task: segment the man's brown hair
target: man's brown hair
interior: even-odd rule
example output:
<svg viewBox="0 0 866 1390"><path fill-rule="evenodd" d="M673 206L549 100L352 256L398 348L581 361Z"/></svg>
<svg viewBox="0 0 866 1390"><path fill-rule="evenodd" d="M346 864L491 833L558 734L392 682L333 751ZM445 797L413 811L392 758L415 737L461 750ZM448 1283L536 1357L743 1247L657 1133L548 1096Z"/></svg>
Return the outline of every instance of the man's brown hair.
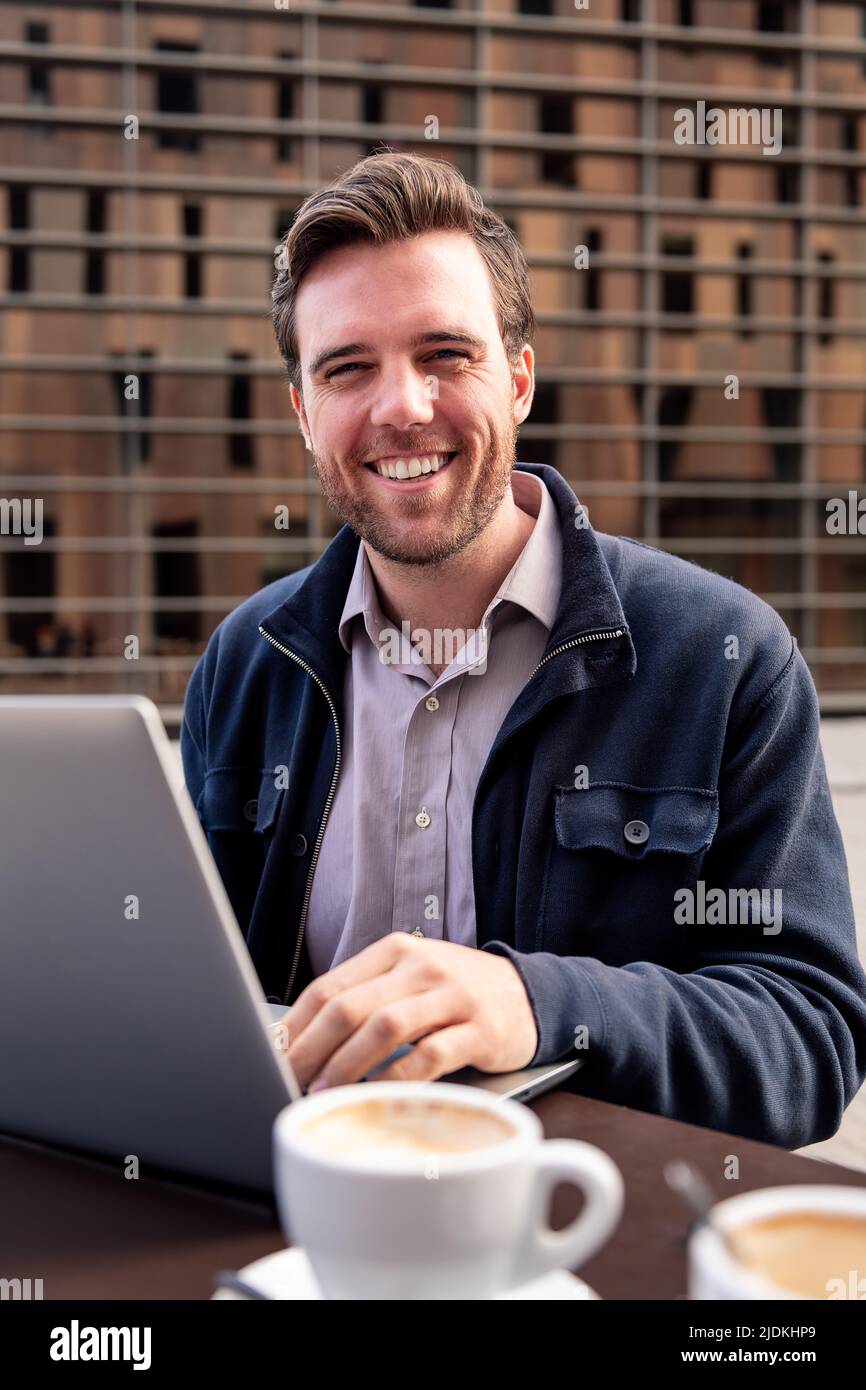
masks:
<svg viewBox="0 0 866 1390"><path fill-rule="evenodd" d="M522 247L508 225L484 204L480 194L453 165L441 160L407 153L385 151L364 158L324 188L309 196L299 209L282 245L272 296L272 316L277 343L291 383L301 392L301 377L295 311L297 294L303 277L320 257L336 248L360 242L383 245L439 230L459 230L471 236L488 269L500 331L509 363L513 368L523 347L534 336L536 325L530 297L528 270Z"/></svg>

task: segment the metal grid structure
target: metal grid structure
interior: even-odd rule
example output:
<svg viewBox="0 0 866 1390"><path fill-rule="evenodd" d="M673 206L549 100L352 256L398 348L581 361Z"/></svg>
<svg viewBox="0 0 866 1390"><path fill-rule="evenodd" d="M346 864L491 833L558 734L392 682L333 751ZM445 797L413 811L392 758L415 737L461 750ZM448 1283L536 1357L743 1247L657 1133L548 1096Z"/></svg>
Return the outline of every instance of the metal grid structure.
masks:
<svg viewBox="0 0 866 1390"><path fill-rule="evenodd" d="M522 429L519 457L555 462L606 529L620 529L748 581L787 617L815 674L825 709L866 709L866 537L827 535L823 504L865 478L866 424L838 427L858 405L866 362L866 123L866 40L844 28L858 7L797 0L772 6L730 4L752 27L723 27L721 3L599 0L586 12L520 14L468 8L292 1L290 10L240 0L64 0L64 4L1 5L0 71L80 76L77 102L46 102L38 96L0 105L3 182L51 193L100 192L124 202L121 231L6 225L0 239L8 271L0 303L9 321L2 343L7 381L91 382L121 370L189 389L207 377L279 384L283 372L270 338L265 279L261 298L149 294L141 283L148 258L181 257L271 267L274 238L146 230L140 215L143 198L233 200L291 211L332 173L380 144L450 157L519 232L535 279L558 276L538 311L540 329L539 396L549 407ZM74 534L61 523L39 549L87 564L106 556L98 581L33 593L0 593L0 618L48 612L105 623L87 654L27 653L8 643L0 659L0 685L13 688L143 688L171 706L197 656L194 640L178 651L152 641L156 614L206 614L200 638L264 576L229 566L234 555L291 568L315 558L332 534L289 407L243 419L178 413L19 409L13 384L3 391L1 496L102 497L112 522L99 534ZM774 160L785 201L682 196L677 168L721 161L718 149L676 146L671 135L670 110L702 100L716 106L778 105L796 136ZM171 73L194 75L233 94L243 84L290 83L301 99L291 113L266 116L140 109L141 90ZM15 288L13 259L38 254L101 256L122 266L122 286L98 293ZM501 128L503 103L543 105L547 95L561 116L564 102L613 102L635 116L632 134L588 124L586 132ZM339 34L386 36L398 29L418 59L429 34L459 45L465 66L330 57ZM416 120L385 120L379 107L341 118L336 93L371 89L404 103L433 93L454 116L434 149ZM243 440L293 441L293 468L232 463L186 472L185 438ZM289 494L304 508L303 535L270 538L256 524L208 522L207 500L242 496L268 505ZM502 46L551 41L601 55L616 71L598 76L507 65ZM139 110L144 139L124 141L122 163L69 165L52 155L52 141L117 132L126 114ZM70 11L118 22L120 45L9 37L28 20L51 22ZM718 397L728 370L752 393L781 393L783 423L703 413L693 398ZM592 269L623 301L609 308L574 285L573 241L589 225L632 242L620 250L592 250ZM788 248L743 259L664 245L727 224ZM665 76L681 59L747 61L768 60L768 86ZM167 592L152 580L157 557L192 553L212 566L198 592ZM237 153L243 142L295 142L292 174L247 174ZM727 284L744 302L723 313L673 305L684 276L694 286ZM140 34L143 21L202 23L195 52L147 46ZM46 466L51 438L91 440L99 468ZM81 350L73 335L95 316L97 323L126 323L125 349ZM604 187L568 186L555 164L574 170L580 160L610 161L618 175ZM172 498L196 498L202 533L171 535ZM71 326L68 346L56 352L20 325L63 320ZM35 167L17 164L10 138L41 132L46 157ZM257 355L227 359L225 324L247 325ZM183 173L166 166L146 143L165 139L190 157ZM735 163L745 180L768 163L761 148L742 146ZM823 90L818 67L842 63L852 90ZM228 52L205 45L210 26L225 22L241 47ZM783 313L756 309L751 287L760 285L789 304ZM538 217L555 219L554 247L533 243ZM119 646L128 632L145 635L133 670ZM676 391L692 393L690 421L669 418ZM821 138L827 124L848 119L847 148ZM606 393L618 418L590 418L593 393ZM135 349L144 317L158 352L145 358ZM222 357L188 347L201 342L211 320ZM728 450L732 466L702 464L700 451ZM157 467L145 457L144 438L168 445ZM717 504L723 526L700 527L707 501ZM275 57L289 19L297 52ZM834 204L821 186L836 177L847 195ZM121 105L97 99L120 76ZM211 151L221 171L204 170L195 149ZM521 186L526 160L542 175ZM20 541L2 537L2 551L20 553ZM579 366L569 364L569 346L580 341ZM154 498L168 524L154 529ZM237 588L218 586L219 574L231 572ZM833 258L817 248L835 235ZM513 0L541 12L544 0ZM514 179L496 182L513 159ZM843 291L855 307L837 313ZM180 324L161 339L159 324Z"/></svg>

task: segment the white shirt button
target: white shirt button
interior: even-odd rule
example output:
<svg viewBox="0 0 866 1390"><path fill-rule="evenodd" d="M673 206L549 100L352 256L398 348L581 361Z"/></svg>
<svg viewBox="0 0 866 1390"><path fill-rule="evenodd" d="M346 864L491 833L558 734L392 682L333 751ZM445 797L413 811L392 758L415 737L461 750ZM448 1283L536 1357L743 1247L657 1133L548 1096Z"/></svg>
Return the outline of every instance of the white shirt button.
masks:
<svg viewBox="0 0 866 1390"><path fill-rule="evenodd" d="M425 808L424 808L415 816L416 825L420 828L425 828L429 826L431 822L431 818Z"/></svg>
<svg viewBox="0 0 866 1390"><path fill-rule="evenodd" d="M430 695L425 701L425 706L428 711L435 712L439 707L439 699L434 695Z"/></svg>

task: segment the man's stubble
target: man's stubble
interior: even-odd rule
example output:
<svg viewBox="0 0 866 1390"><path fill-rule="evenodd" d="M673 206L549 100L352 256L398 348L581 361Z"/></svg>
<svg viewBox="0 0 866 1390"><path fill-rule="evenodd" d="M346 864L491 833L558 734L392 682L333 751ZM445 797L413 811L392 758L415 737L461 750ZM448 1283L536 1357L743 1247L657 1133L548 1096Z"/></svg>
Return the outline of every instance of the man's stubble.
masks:
<svg viewBox="0 0 866 1390"><path fill-rule="evenodd" d="M392 562L410 565L438 565L463 550L483 532L497 511L510 484L510 477L516 458L517 424L510 416L504 436L495 434L470 489L457 490L455 508L443 521L442 531L434 538L425 540L421 549L406 539L405 519L415 514L420 517L443 505L441 499L429 494L407 494L402 501L402 524L396 525L389 519L387 501L378 505L372 498L349 489L338 469L332 467L312 448L313 465L327 504L342 522L349 525L373 550ZM465 456L455 460L451 466L466 471Z"/></svg>

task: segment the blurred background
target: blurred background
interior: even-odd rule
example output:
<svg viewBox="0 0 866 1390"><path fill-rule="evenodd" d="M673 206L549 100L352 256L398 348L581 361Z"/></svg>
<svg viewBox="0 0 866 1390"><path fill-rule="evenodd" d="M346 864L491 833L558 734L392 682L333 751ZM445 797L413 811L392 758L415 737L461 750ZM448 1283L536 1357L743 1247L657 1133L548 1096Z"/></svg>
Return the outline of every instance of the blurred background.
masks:
<svg viewBox="0 0 866 1390"><path fill-rule="evenodd" d="M270 294L278 245L303 197L368 153L384 147L451 160L510 224L528 253L538 322L536 403L520 432L519 459L556 465L580 495L596 528L635 536L734 578L764 596L788 621L814 674L825 715L866 716L866 514L858 535L855 504L866 492L866 9L854 0L463 0L368 4L345 0L88 0L0 5L0 180L5 186L0 225L0 499L44 499L42 544L0 534L0 692L138 691L154 698L176 734L187 678L214 625L250 592L317 557L335 531L295 423L270 322ZM866 904L866 720L836 721L825 742L859 904ZM784 148L769 158L760 145L677 145L677 108L780 107ZM827 502L854 494L854 530L828 534ZM275 507L289 509L289 530L274 530ZM739 399L725 398L725 378L739 377ZM575 269L576 247L586 247L587 267Z"/></svg>

